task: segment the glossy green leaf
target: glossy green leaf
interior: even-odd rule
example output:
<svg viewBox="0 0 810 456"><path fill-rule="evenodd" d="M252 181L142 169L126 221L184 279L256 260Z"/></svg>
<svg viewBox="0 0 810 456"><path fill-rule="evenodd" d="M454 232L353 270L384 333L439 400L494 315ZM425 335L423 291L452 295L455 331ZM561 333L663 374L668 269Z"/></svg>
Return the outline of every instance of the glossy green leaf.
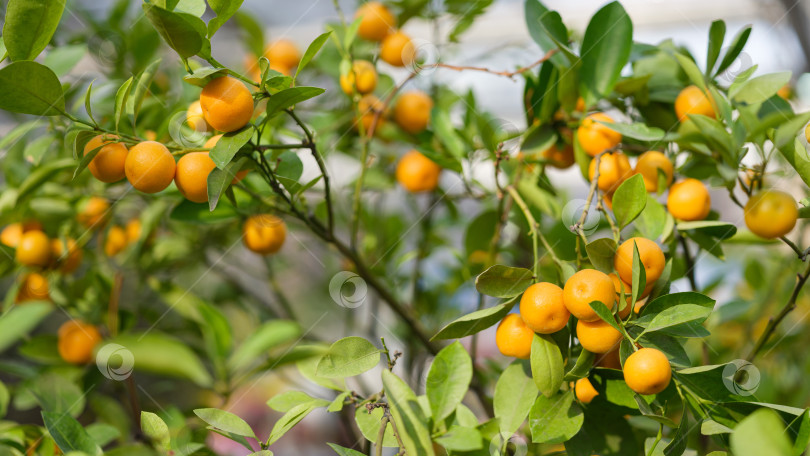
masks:
<svg viewBox="0 0 810 456"><path fill-rule="evenodd" d="M522 294L533 282L533 273L529 269L523 268L510 267L502 265L494 265L489 268L477 276L475 283L476 288L478 292L486 295L501 298L510 298Z"/></svg>
<svg viewBox="0 0 810 456"><path fill-rule="evenodd" d="M492 326L504 318L514 306L515 301L511 300L505 303L470 313L459 318L450 323L440 330L431 340L442 339L456 339L465 337L479 332Z"/></svg>
<svg viewBox="0 0 810 456"><path fill-rule="evenodd" d="M472 379L473 370L472 361L466 349L457 341L445 347L436 355L428 372L426 383L426 394L428 398L433 418L436 422L441 421L456 410L466 394Z"/></svg>
<svg viewBox="0 0 810 456"><path fill-rule="evenodd" d="M161 36L171 48L175 50L180 57L186 59L200 53L206 45L210 46L206 37L208 31L205 23L199 17L187 13L171 11L145 2L142 6L147 17Z"/></svg>
<svg viewBox="0 0 810 456"><path fill-rule="evenodd" d="M529 416L529 424L533 443L561 443L567 441L576 434L582 426L584 419L583 411L575 401L572 391L558 393L550 397L539 395L532 407Z"/></svg>
<svg viewBox="0 0 810 456"><path fill-rule="evenodd" d="M731 45L727 48L728 50L722 59L715 73L716 74L720 74L726 69L730 67L742 51L750 35L752 29L751 26L746 26L739 32L732 41Z"/></svg>
<svg viewBox="0 0 810 456"><path fill-rule="evenodd" d="M238 151L250 141L255 131L252 125L247 125L241 129L223 134L209 153L209 155L219 169L224 169L231 162Z"/></svg>
<svg viewBox="0 0 810 456"><path fill-rule="evenodd" d="M587 105L591 105L599 98L610 94L624 67L627 63L631 52L633 37L633 23L619 2L612 2L603 7L593 15L586 29L581 48L580 91Z"/></svg>
<svg viewBox="0 0 810 456"><path fill-rule="evenodd" d="M61 83L55 74L47 67L39 63L31 61L18 61L0 69L0 85L3 89L0 93L0 109L12 112L42 116L52 116L61 115L65 110L65 101Z"/></svg>
<svg viewBox="0 0 810 456"><path fill-rule="evenodd" d="M623 228L628 225L639 216L646 206L648 196L643 178L641 174L636 174L621 183L619 187L615 191L612 202L613 206L612 209L620 228Z"/></svg>
<svg viewBox="0 0 810 456"><path fill-rule="evenodd" d="M9 0L6 6L3 29L3 40L9 56L13 61L33 60L46 48L58 26L65 7L65 0Z"/></svg>
<svg viewBox="0 0 810 456"><path fill-rule="evenodd" d="M564 370L563 357L560 348L549 335L534 334L531 350L531 364L532 376L537 387L540 392L547 397L550 397L558 391L563 382Z"/></svg>
<svg viewBox="0 0 810 456"><path fill-rule="evenodd" d="M211 212L215 210L222 195L230 186L235 178L237 173L244 167L248 160L247 156L229 162L223 169L217 168L213 169L209 174L207 179L208 205Z"/></svg>
<svg viewBox="0 0 810 456"><path fill-rule="evenodd" d="M209 5L216 15L216 17L211 19L208 24L208 38L212 37L222 25L230 19L239 9L243 2L243 0L207 0Z"/></svg>
<svg viewBox="0 0 810 456"><path fill-rule="evenodd" d="M293 77L293 81L297 80L298 75L303 68L305 68L320 50L331 35L332 31L328 31L315 38L306 49L299 62L295 73Z"/></svg>

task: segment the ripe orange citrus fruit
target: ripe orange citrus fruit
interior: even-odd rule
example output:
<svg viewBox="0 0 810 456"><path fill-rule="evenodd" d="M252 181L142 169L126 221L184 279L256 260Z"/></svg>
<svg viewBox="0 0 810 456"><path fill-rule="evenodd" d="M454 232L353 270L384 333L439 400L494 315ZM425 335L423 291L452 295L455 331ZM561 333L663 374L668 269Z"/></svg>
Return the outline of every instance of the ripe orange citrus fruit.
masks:
<svg viewBox="0 0 810 456"><path fill-rule="evenodd" d="M358 36L366 40L373 41L382 41L396 26L396 20L394 16L388 8L379 2L371 1L361 5L357 10L355 14L355 18L362 18L357 31Z"/></svg>
<svg viewBox="0 0 810 456"><path fill-rule="evenodd" d="M187 109L186 116L186 124L193 130L202 133L209 131L211 128L207 121L205 120L200 101L198 100L191 103Z"/></svg>
<svg viewBox="0 0 810 456"><path fill-rule="evenodd" d="M113 257L122 251L127 247L128 243L126 231L121 226L114 225L108 230L104 245L104 252L109 257Z"/></svg>
<svg viewBox="0 0 810 456"><path fill-rule="evenodd" d="M616 300L614 284L608 275L594 269L582 269L569 278L565 284L563 291L564 304L571 314L583 321L595 321L601 318L589 307L591 302L598 301L603 303L608 309L612 309Z"/></svg>
<svg viewBox="0 0 810 456"><path fill-rule="evenodd" d="M433 106L433 101L426 93L419 91L412 91L401 95L398 99L394 108L393 117L397 124L405 131L412 134L418 134L426 129L430 120L430 113Z"/></svg>
<svg viewBox="0 0 810 456"><path fill-rule="evenodd" d="M641 237L634 237L627 240L620 245L617 250L614 257L614 267L618 273L621 280L627 283L632 283L633 274L632 269L634 250L634 245L638 246L639 254L639 258L645 269L646 279L646 284L654 284L662 274L666 261L662 249L654 241Z"/></svg>
<svg viewBox="0 0 810 456"><path fill-rule="evenodd" d="M353 95L355 92L359 94L367 94L373 92L377 85L378 79L378 74L373 64L366 60L355 60L352 65L351 70L346 74L340 76L339 82L342 89L347 95Z"/></svg>
<svg viewBox="0 0 810 456"><path fill-rule="evenodd" d="M224 132L230 132L240 129L249 122L253 114L254 105L252 95L242 82L229 76L215 78L207 83L201 92L200 101L205 120L215 129Z"/></svg>
<svg viewBox="0 0 810 456"><path fill-rule="evenodd" d="M783 236L791 231L795 226L798 216L798 209L795 199L787 193L778 190L768 189L760 192L749 199L744 208L745 223L749 230L762 238L771 239Z"/></svg>
<svg viewBox="0 0 810 456"><path fill-rule="evenodd" d="M541 282L532 285L525 290L520 301L520 314L524 322L532 331L543 334L555 333L565 327L570 317L570 313L563 303L563 290L556 285L545 282Z"/></svg>
<svg viewBox="0 0 810 456"><path fill-rule="evenodd" d="M632 175L632 169L626 155L620 152L615 152L602 155L599 160L599 173L597 185L603 191L607 193L612 193L628 178ZM591 160L589 167L589 179L593 180L596 170L596 158Z"/></svg>
<svg viewBox="0 0 810 456"><path fill-rule="evenodd" d="M243 242L248 249L254 252L265 255L272 254L278 252L282 246L286 238L286 226L281 218L269 214L253 215L247 219L243 226Z"/></svg>
<svg viewBox="0 0 810 456"><path fill-rule="evenodd" d="M672 162L662 153L658 151L649 151L642 154L638 160L635 169L635 173L641 174L644 181L647 192L655 192L658 190L659 176L659 170L665 175L665 187L669 187L672 183L674 170Z"/></svg>
<svg viewBox="0 0 810 456"><path fill-rule="evenodd" d="M80 224L88 228L99 228L105 223L110 206L106 199L93 196L83 203L79 211L77 218Z"/></svg>
<svg viewBox="0 0 810 456"><path fill-rule="evenodd" d="M95 178L103 182L108 183L116 182L122 180L125 176L124 165L128 152L127 148L124 144L114 142L110 140L104 141L102 135L98 135L90 140L84 147L84 155L101 146L93 160L88 165L88 169Z"/></svg>
<svg viewBox="0 0 810 456"><path fill-rule="evenodd" d="M133 243L137 241L140 237L142 228L140 219L134 218L127 222L125 229L126 237L128 243Z"/></svg>
<svg viewBox="0 0 810 456"><path fill-rule="evenodd" d="M588 378L581 378L576 381L574 388L575 394L578 400L586 404L590 403L598 394L598 393L591 383Z"/></svg>
<svg viewBox="0 0 810 456"><path fill-rule="evenodd" d="M97 328L93 325L77 320L71 320L63 324L58 331L58 351L63 360L72 364L87 364L92 360L94 348L103 340Z"/></svg>
<svg viewBox="0 0 810 456"><path fill-rule="evenodd" d="M496 344L500 352L505 356L509 356L524 359L529 359L531 354L531 349L534 333L524 322L518 314L513 313L507 315L501 322L497 328L496 333Z"/></svg>
<svg viewBox="0 0 810 456"><path fill-rule="evenodd" d="M298 65L301 57L300 51L295 43L288 39L280 39L269 44L265 50L264 55L269 61L269 68L277 71L288 76L292 74L292 69Z"/></svg>
<svg viewBox="0 0 810 456"><path fill-rule="evenodd" d="M611 117L601 112L597 112L589 115L583 119L577 131L577 138L584 151L593 157L604 151L612 148L616 146L620 143L622 138L621 134L598 122L614 123L614 121Z"/></svg>
<svg viewBox="0 0 810 456"><path fill-rule="evenodd" d="M399 30L386 36L381 43L380 54L380 58L387 63L393 66L402 67L409 65L414 61L416 52L413 44L409 36Z"/></svg>
<svg viewBox="0 0 810 456"><path fill-rule="evenodd" d="M713 103L707 94L696 86L692 85L683 89L676 98L675 105L676 115L680 121L688 120L688 115L703 115L714 118L716 115Z"/></svg>
<svg viewBox="0 0 810 456"><path fill-rule="evenodd" d="M196 203L203 203L208 201L207 183L208 175L216 166L209 156L208 152L193 152L183 155L178 161L174 178L176 186L182 195L187 199Z"/></svg>
<svg viewBox="0 0 810 456"><path fill-rule="evenodd" d="M620 354L618 346L617 348L607 353L603 354L599 354L596 358L596 366L606 368L612 369L621 370L622 368L620 360Z"/></svg>
<svg viewBox="0 0 810 456"><path fill-rule="evenodd" d="M415 150L411 150L402 157L397 165L396 172L396 179L406 190L412 193L425 192L431 191L437 188L441 171L441 167L420 152Z"/></svg>
<svg viewBox="0 0 810 456"><path fill-rule="evenodd" d="M11 223L3 228L3 229L0 233L0 243L12 248L16 248L22 236L23 232L23 227L21 223Z"/></svg>
<svg viewBox="0 0 810 456"><path fill-rule="evenodd" d="M542 152L542 157L546 160L550 166L560 169L564 169L568 168L574 164L575 160L573 147L569 144L564 145L552 144L549 148Z"/></svg>
<svg viewBox="0 0 810 456"><path fill-rule="evenodd" d="M83 257L83 252L74 239L63 240L59 239L54 239L51 244L52 250L52 256L59 268L64 273L71 273L79 267Z"/></svg>
<svg viewBox="0 0 810 456"><path fill-rule="evenodd" d="M360 114L360 118L359 122L362 124L365 134L368 134L372 126L374 119L378 112L380 112L377 123L375 127L375 132L380 130L380 129L383 124L384 114L382 111L384 108L383 103L375 96L370 94L362 97L358 103L358 110Z"/></svg>
<svg viewBox="0 0 810 456"><path fill-rule="evenodd" d="M577 338L584 349L594 353L607 353L616 348L623 338L622 334L608 323L600 319L593 321L588 321L578 320L576 330Z"/></svg>
<svg viewBox="0 0 810 456"><path fill-rule="evenodd" d="M23 233L16 248L15 259L17 263L24 266L41 267L47 267L51 260L51 246L49 238L41 231L37 230L34 230Z"/></svg>
<svg viewBox="0 0 810 456"><path fill-rule="evenodd" d="M21 280L15 301L19 303L28 301L45 300L49 300L49 286L48 279L42 275L37 273L26 273Z"/></svg>
<svg viewBox="0 0 810 456"><path fill-rule="evenodd" d="M125 163L125 170L127 179L134 188L145 193L156 193L162 191L170 185L175 176L176 166L174 158L168 149L163 144L152 141L144 141L131 148Z"/></svg>
<svg viewBox="0 0 810 456"><path fill-rule="evenodd" d="M623 369L625 382L632 390L640 394L647 395L656 394L662 391L669 385L671 378L671 367L669 361L664 353L656 349L650 348L642 348L629 356L625 361Z"/></svg>
<svg viewBox="0 0 810 456"><path fill-rule="evenodd" d="M692 178L688 178L674 184L670 189L667 201L667 209L674 218L686 221L695 221L705 219L709 214L711 207L711 197L707 188L701 181Z"/></svg>

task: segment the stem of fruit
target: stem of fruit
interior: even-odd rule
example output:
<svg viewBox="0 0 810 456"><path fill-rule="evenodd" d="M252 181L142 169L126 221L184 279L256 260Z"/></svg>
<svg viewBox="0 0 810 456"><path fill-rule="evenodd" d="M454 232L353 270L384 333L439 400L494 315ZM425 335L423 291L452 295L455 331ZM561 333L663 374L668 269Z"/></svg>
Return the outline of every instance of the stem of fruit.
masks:
<svg viewBox="0 0 810 456"><path fill-rule="evenodd" d="M205 60L215 68L226 68L228 73L232 76L244 82L253 86L260 87L260 84L226 67L217 61L213 56Z"/></svg>
<svg viewBox="0 0 810 456"><path fill-rule="evenodd" d="M775 331L777 327L781 322L790 312L796 308L796 301L801 290L810 276L810 264L808 264L803 273L798 275L796 283L789 299L785 306L776 317L772 317L769 321L765 330L756 343L752 351L746 359L750 362L758 355Z"/></svg>
<svg viewBox="0 0 810 456"><path fill-rule="evenodd" d="M389 418L387 413L384 413L383 416L375 445L375 456L382 456L383 450L383 443L386 430L389 422Z"/></svg>
<svg viewBox="0 0 810 456"><path fill-rule="evenodd" d="M587 245L587 238L584 232L583 226L586 220L591 205L597 190L600 171L600 166L601 158L603 154L610 151L606 151L599 154L594 157L595 162L594 166L595 168L594 173L584 207L579 219L575 225L571 227L582 239L583 243ZM577 248L579 248L579 244L577 244Z"/></svg>
<svg viewBox="0 0 810 456"><path fill-rule="evenodd" d="M510 185L506 189L513 199L520 208L524 215L530 228L532 237L534 261L533 268L533 273L535 277L539 277L538 239L540 240L550 256L562 271L562 263L555 253L546 239L540 231L539 226L525 202L515 188Z"/></svg>

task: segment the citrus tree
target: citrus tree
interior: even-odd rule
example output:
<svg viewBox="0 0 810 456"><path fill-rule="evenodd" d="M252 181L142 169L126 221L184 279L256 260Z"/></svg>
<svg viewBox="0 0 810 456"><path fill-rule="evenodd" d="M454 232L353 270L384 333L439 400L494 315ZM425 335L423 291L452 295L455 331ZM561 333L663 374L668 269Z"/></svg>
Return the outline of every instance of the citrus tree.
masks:
<svg viewBox="0 0 810 456"><path fill-rule="evenodd" d="M804 324L810 302L802 292L810 272L802 236L810 162L802 130L810 116L791 109L788 73L761 74L738 63L752 29L727 35L722 19L711 24L705 61L698 61L674 39L655 44L634 42L632 21L618 1L602 6L579 34L538 0L525 1L525 23L535 45L520 67L504 69L453 63L453 48L492 2L361 2L354 13L341 10L303 50L287 39L266 40L261 24L235 0L118 0L102 17L59 0L8 0L0 45L0 106L16 124L1 138L3 182L0 205L4 301L0 327L0 454L210 455L226 439L243 448L232 454L272 455L304 443L293 432L316 410L341 432L318 432L317 451L344 455L665 454L802 455L810 441ZM474 71L491 80L523 85L521 127L480 106L473 92L459 92L430 75ZM236 405L267 377L287 382L283 391L263 394L260 412L242 414ZM412 20L436 24L431 41L405 33ZM571 199L567 178L587 182L586 199Z"/></svg>

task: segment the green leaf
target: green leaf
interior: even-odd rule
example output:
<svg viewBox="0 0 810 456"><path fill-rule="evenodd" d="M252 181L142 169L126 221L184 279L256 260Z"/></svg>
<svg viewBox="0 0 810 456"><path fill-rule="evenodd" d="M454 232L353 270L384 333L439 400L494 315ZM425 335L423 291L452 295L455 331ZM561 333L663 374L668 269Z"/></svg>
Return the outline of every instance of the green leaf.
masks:
<svg viewBox="0 0 810 456"><path fill-rule="evenodd" d="M445 347L436 355L428 372L426 383L426 392L434 422L439 422L454 412L465 396L472 378L473 370L472 362L468 353L460 343L457 341Z"/></svg>
<svg viewBox="0 0 810 456"><path fill-rule="evenodd" d="M320 406L324 406L329 405L330 402L324 399L315 398L303 392L294 390L282 393L273 397L267 401L267 405L272 409L279 412L286 413L294 407L303 404L311 402L318 402Z"/></svg>
<svg viewBox="0 0 810 456"><path fill-rule="evenodd" d="M365 438L372 442L376 442L378 438L384 411L382 408L375 408L370 412L364 407L358 407L355 412L355 420L358 427ZM383 443L382 447L398 447L397 439L394 435L392 426L388 425L384 433Z"/></svg>
<svg viewBox="0 0 810 456"><path fill-rule="evenodd" d="M204 203L196 203L183 199L171 212L169 216L171 220L187 223L191 223L204 225L221 223L235 220L238 215L234 207L228 204L219 204L214 211L209 211L209 205Z"/></svg>
<svg viewBox="0 0 810 456"><path fill-rule="evenodd" d="M209 173L207 180L207 187L209 206L209 211L214 211L216 208L221 196L233 181L236 175L248 161L248 157L242 157L227 164L224 169L216 168Z"/></svg>
<svg viewBox="0 0 810 456"><path fill-rule="evenodd" d="M133 77L131 77L122 84L116 93L115 99L114 112L115 129L118 133L121 118L124 116L127 102L130 95L131 87L133 81Z"/></svg>
<svg viewBox="0 0 810 456"><path fill-rule="evenodd" d="M745 418L735 427L730 439L730 447L734 456L759 456L768 455L779 456L792 454L792 446L784 431L784 423L777 413L772 410L761 408Z"/></svg>
<svg viewBox="0 0 810 456"><path fill-rule="evenodd" d="M567 47L568 37L568 31L563 22L560 15L555 11L550 11L540 2L536 0L527 0L525 3L525 10L524 14L528 30L530 35L543 51L547 52L555 48L559 48L563 52L554 54L550 60L558 67L566 67L575 63L578 59L571 50Z"/></svg>
<svg viewBox="0 0 810 456"><path fill-rule="evenodd" d="M736 35L723 58L715 73L715 74L719 74L729 67L733 63L744 47L752 30L751 26L746 26Z"/></svg>
<svg viewBox="0 0 810 456"><path fill-rule="evenodd" d="M43 64L52 70L59 77L63 76L69 73L87 53L87 44L76 44L70 45L55 47L49 51L43 60Z"/></svg>
<svg viewBox="0 0 810 456"><path fill-rule="evenodd" d="M799 140L797 136L806 123L810 120L810 112L798 115L777 128L774 137L774 145L797 172L803 181L810 186L810 159L803 143Z"/></svg>
<svg viewBox="0 0 810 456"><path fill-rule="evenodd" d="M793 432L796 436L794 440L793 449L793 456L801 456L807 448L810 443L810 409L805 409L805 411L799 416L788 426L788 430ZM798 425L798 429L794 428Z"/></svg>
<svg viewBox="0 0 810 456"><path fill-rule="evenodd" d="M678 140L679 134L672 132L667 132L659 128L649 126L644 123L638 123L628 124L604 122L596 120L610 129L623 134L621 136L647 142L664 142Z"/></svg>
<svg viewBox="0 0 810 456"><path fill-rule="evenodd" d="M479 293L500 298L510 298L522 294L533 282L533 273L529 269L510 267L502 265L494 265L489 268L477 276L475 283L476 288Z"/></svg>
<svg viewBox="0 0 810 456"><path fill-rule="evenodd" d="M148 91L152 81L161 63L161 59L157 59L148 65L141 74L136 84L130 100L129 107L131 107L131 120L134 126L138 114L142 106L145 97Z"/></svg>
<svg viewBox="0 0 810 456"><path fill-rule="evenodd" d="M641 294L647 285L646 270L640 259L640 255L637 243L634 242L633 260L632 267L632 280L631 289L633 302L637 302Z"/></svg>
<svg viewBox="0 0 810 456"><path fill-rule="evenodd" d="M563 382L564 370L563 358L560 348L550 336L546 335L534 334L531 350L531 364L532 376L539 391L546 397L550 397L558 391Z"/></svg>
<svg viewBox="0 0 810 456"><path fill-rule="evenodd" d="M32 330L54 309L50 302L38 301L36 302L28 302L24 305L20 306L13 306L0 317L0 353L28 334Z"/></svg>
<svg viewBox="0 0 810 456"><path fill-rule="evenodd" d="M681 419L674 435L672 435L672 440L668 443L664 449L665 456L678 456L683 455L687 447L689 434L692 428L689 425L689 415L687 411L687 406L685 403L682 410Z"/></svg>
<svg viewBox="0 0 810 456"><path fill-rule="evenodd" d="M290 108L299 103L317 96L325 92L323 88L302 86L300 87L294 87L285 89L273 95L268 99L266 108L267 118L271 118L278 114L284 110Z"/></svg>
<svg viewBox="0 0 810 456"><path fill-rule="evenodd" d="M776 94L778 90L790 81L792 72L787 71L785 72L775 73L759 76L749 80L742 84L730 88L729 93L729 97L737 103L754 104L762 103Z"/></svg>
<svg viewBox="0 0 810 456"><path fill-rule="evenodd" d="M583 39L580 53L582 62L580 73L580 91L587 106L592 105L597 99L610 94L624 67L627 63L631 52L633 36L633 24L623 7L617 1L608 4L595 13L588 25Z"/></svg>
<svg viewBox="0 0 810 456"><path fill-rule="evenodd" d="M495 306L470 313L455 320L447 325L431 338L431 340L444 339L456 339L465 337L479 332L490 327L500 321L511 310L515 303L514 299L509 301Z"/></svg>
<svg viewBox="0 0 810 456"><path fill-rule="evenodd" d="M331 447L339 456L365 456L364 454L352 449L346 448L336 444L327 442L327 445Z"/></svg>
<svg viewBox="0 0 810 456"><path fill-rule="evenodd" d="M274 173L279 181L290 193L295 194L299 192L301 187L298 181L303 173L303 163L295 152L288 150L284 150L277 158Z"/></svg>
<svg viewBox="0 0 810 456"><path fill-rule="evenodd" d="M673 54L680 65L689 78L691 82L703 91L706 91L706 84L703 75L695 63L692 59L682 54L676 52Z"/></svg>
<svg viewBox="0 0 810 456"><path fill-rule="evenodd" d="M435 456L429 430L426 426L427 418L421 408L414 393L406 383L388 370L384 369L382 373L383 388L388 399L390 411L404 445L404 449L408 454L424 456Z"/></svg>
<svg viewBox="0 0 810 456"><path fill-rule="evenodd" d="M263 25L259 24L254 17L250 14L242 11L238 11L235 16L236 22L242 31L243 42L244 40L252 53L256 56L263 55L265 44Z"/></svg>
<svg viewBox="0 0 810 456"><path fill-rule="evenodd" d="M717 60L721 51L726 31L726 23L722 20L717 20L712 22L709 33L709 40L707 54L706 76L711 75Z"/></svg>
<svg viewBox="0 0 810 456"><path fill-rule="evenodd" d="M594 301L588 304L600 318L609 324L618 331L622 332L622 328L620 324L616 322L616 319L610 309L603 303L599 301Z"/></svg>
<svg viewBox="0 0 810 456"><path fill-rule="evenodd" d="M76 162L70 158L65 158L54 161L49 161L32 172L26 178L22 183L18 189L17 204L19 204L30 196L47 181L60 172L73 167Z"/></svg>
<svg viewBox="0 0 810 456"><path fill-rule="evenodd" d="M551 444L565 442L575 435L581 429L584 419L583 409L574 401L574 396L572 391L558 393L551 397L540 395L536 400L529 414L529 423L533 443L547 443Z"/></svg>
<svg viewBox="0 0 810 456"><path fill-rule="evenodd" d="M318 363L316 370L317 375L328 378L341 377L352 377L365 372L375 367L380 363L381 351L370 342L362 337L346 337L332 344L327 352Z"/></svg>
<svg viewBox="0 0 810 456"><path fill-rule="evenodd" d="M234 352L228 360L228 366L233 372L249 366L257 360L263 358L263 355L271 349L280 345L296 340L300 335L300 328L295 322L283 320L272 320L262 325L251 333Z"/></svg>
<svg viewBox="0 0 810 456"><path fill-rule="evenodd" d="M502 373L495 386L493 402L494 414L498 421L501 434L511 435L518 430L525 420L539 392L532 378L526 374L523 363L513 361Z"/></svg>
<svg viewBox="0 0 810 456"><path fill-rule="evenodd" d="M223 77L229 74L229 70L225 68L204 67L197 69L191 74L183 76L184 81L192 85L203 88L211 81L216 78Z"/></svg>
<svg viewBox="0 0 810 456"><path fill-rule="evenodd" d="M225 169L227 165L231 162L238 151L249 142L253 135L254 129L253 125L248 125L238 130L223 134L209 153L210 157L214 162L218 169Z"/></svg>
<svg viewBox="0 0 810 456"><path fill-rule="evenodd" d="M170 450L171 438L169 428L165 422L157 415L150 412L142 411L140 416L141 420L141 430L148 439L166 450Z"/></svg>
<svg viewBox="0 0 810 456"><path fill-rule="evenodd" d="M208 38L212 37L220 27L238 11L244 0L208 0L209 5L216 15L216 17L210 20L208 24Z"/></svg>
<svg viewBox="0 0 810 456"><path fill-rule="evenodd" d="M102 455L102 451L95 442L76 419L68 415L55 412L49 412L43 411L42 415L45 426L53 439L63 453L68 453L74 451L82 452L89 455L98 456Z"/></svg>
<svg viewBox="0 0 810 456"><path fill-rule="evenodd" d="M694 304L705 308L711 311L716 301L711 298L698 292L682 292L680 293L674 293L658 297L651 302L642 307L641 316L638 321L640 325L648 322L656 315L669 308L685 304Z"/></svg>
<svg viewBox="0 0 810 456"><path fill-rule="evenodd" d="M331 30L320 35L310 43L300 60L292 81L295 81L301 70L309 64L309 63L321 49L328 39L332 32Z"/></svg>
<svg viewBox="0 0 810 456"><path fill-rule="evenodd" d="M430 123L435 134L441 142L454 157L461 158L466 157L466 147L463 140L454 128L448 112L444 109L440 109L439 106L434 106L431 111L430 118Z"/></svg>
<svg viewBox="0 0 810 456"><path fill-rule="evenodd" d="M85 406L85 393L74 383L68 380L56 373L44 373L33 380L30 390L35 397L41 408L45 411L69 415L77 418L83 411Z"/></svg>
<svg viewBox="0 0 810 456"><path fill-rule="evenodd" d="M699 323L705 320L711 312L711 308L707 308L703 306L694 304L680 304L663 310L654 316L649 322L639 320L638 324L645 327L645 331L652 332L679 325L686 323L694 322Z"/></svg>
<svg viewBox="0 0 810 456"><path fill-rule="evenodd" d="M93 124L98 125L92 113L91 102L91 95L93 84L96 80L92 80L88 86L85 96L85 109L87 113ZM74 152L74 156L78 156L75 151Z"/></svg>
<svg viewBox="0 0 810 456"><path fill-rule="evenodd" d="M3 89L0 93L0 109L12 112L42 116L54 116L63 114L65 110L65 101L61 83L55 74L47 67L34 61L18 61L10 64L0 70L0 85Z"/></svg>
<svg viewBox="0 0 810 456"><path fill-rule="evenodd" d="M598 270L607 273L613 272L614 266L614 258L617 247L615 240L608 238L600 238L588 243L585 248L589 259L594 267ZM614 201L614 210L615 208L615 199Z"/></svg>
<svg viewBox="0 0 810 456"><path fill-rule="evenodd" d="M141 334L127 334L111 339L108 343L121 345L132 354L134 361L134 367L136 371L142 370L156 374L188 379L200 386L209 386L213 383L211 377L196 354L183 342L154 331Z"/></svg>
<svg viewBox="0 0 810 456"><path fill-rule="evenodd" d="M483 446L482 437L480 432L474 428L455 425L452 425L448 431L440 436L434 438L434 440L446 449L450 451L464 452L469 451L480 450Z"/></svg>
<svg viewBox="0 0 810 456"><path fill-rule="evenodd" d="M708 420L702 421L701 426L701 434L705 435L709 435L728 434L733 432L733 429L730 428L713 420Z"/></svg>
<svg viewBox="0 0 810 456"><path fill-rule="evenodd" d="M310 402L295 406L283 415L274 425L268 438L267 443L268 446L274 443L293 427L306 417L306 416L317 408L322 407L316 402Z"/></svg>
<svg viewBox="0 0 810 456"><path fill-rule="evenodd" d="M2 35L8 54L12 61L34 60L47 46L57 28L65 6L65 0L9 0L6 8Z"/></svg>
<svg viewBox="0 0 810 456"><path fill-rule="evenodd" d="M8 406L10 401L10 394L5 384L0 380L0 418L4 418L8 410Z"/></svg>
<svg viewBox="0 0 810 456"><path fill-rule="evenodd" d="M206 24L198 17L191 14L171 11L145 2L142 6L147 17L161 36L171 48L175 50L181 58L186 59L198 54L206 45L210 46L206 37L207 33Z"/></svg>
<svg viewBox="0 0 810 456"><path fill-rule="evenodd" d="M596 355L584 349L583 348L574 365L565 375L563 379L565 381L571 381L586 377L593 365Z"/></svg>
<svg viewBox="0 0 810 456"><path fill-rule="evenodd" d="M55 142L53 137L49 135L43 135L26 145L23 155L26 161L34 165L38 165L45 154Z"/></svg>
<svg viewBox="0 0 810 456"><path fill-rule="evenodd" d="M678 222L676 226L679 231L688 231L692 230L699 231L709 236L722 240L730 238L736 234L737 228L734 224L722 221L716 221L705 220L701 221L684 221Z"/></svg>
<svg viewBox="0 0 810 456"><path fill-rule="evenodd" d="M199 418L215 428L238 435L255 438L254 432L250 426L243 419L232 413L222 410L214 408L203 408L201 409L195 409L194 412Z"/></svg>
<svg viewBox="0 0 810 456"><path fill-rule="evenodd" d="M617 188L613 197L613 210L620 228L624 228L639 216L646 206L647 200L647 194L645 184L641 174L635 174L626 180Z"/></svg>

